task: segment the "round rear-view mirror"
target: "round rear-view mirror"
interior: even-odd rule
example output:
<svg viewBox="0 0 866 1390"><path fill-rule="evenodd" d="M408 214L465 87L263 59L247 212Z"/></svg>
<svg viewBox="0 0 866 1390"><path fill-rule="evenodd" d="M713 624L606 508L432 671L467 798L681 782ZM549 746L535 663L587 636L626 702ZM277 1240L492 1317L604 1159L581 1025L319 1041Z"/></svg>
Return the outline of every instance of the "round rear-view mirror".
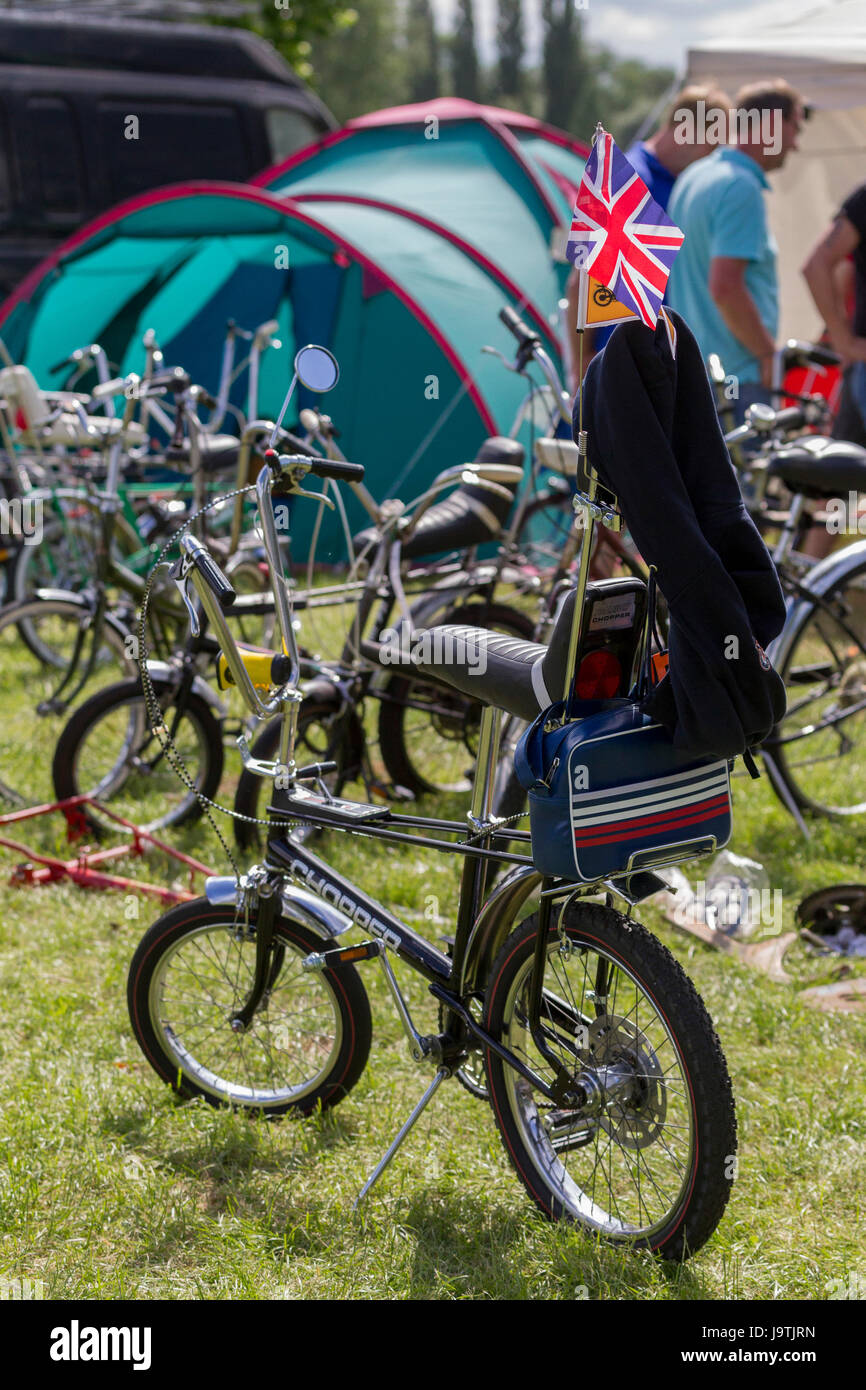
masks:
<svg viewBox="0 0 866 1390"><path fill-rule="evenodd" d="M295 356L294 365L298 378L305 387L319 393L326 392L334 387L339 377L339 366L333 354L327 349L317 345L307 345L299 350Z"/></svg>

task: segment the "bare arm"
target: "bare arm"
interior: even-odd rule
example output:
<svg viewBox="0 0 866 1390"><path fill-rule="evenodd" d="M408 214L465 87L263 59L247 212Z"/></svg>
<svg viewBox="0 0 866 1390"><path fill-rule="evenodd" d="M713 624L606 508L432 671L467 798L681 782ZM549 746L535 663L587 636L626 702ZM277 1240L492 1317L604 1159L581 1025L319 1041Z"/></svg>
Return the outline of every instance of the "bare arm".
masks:
<svg viewBox="0 0 866 1390"><path fill-rule="evenodd" d="M710 264L709 281L710 294L729 330L760 363L762 385L771 385L772 363L775 343L762 322L755 302L745 283L745 272L749 263L746 259L727 257L713 257Z"/></svg>
<svg viewBox="0 0 866 1390"><path fill-rule="evenodd" d="M860 238L857 230L845 215L840 215L814 248L802 269L814 301L826 325L833 345L846 362L858 360L866 362L866 339L854 337L844 306L844 301L839 291L839 269L859 244Z"/></svg>

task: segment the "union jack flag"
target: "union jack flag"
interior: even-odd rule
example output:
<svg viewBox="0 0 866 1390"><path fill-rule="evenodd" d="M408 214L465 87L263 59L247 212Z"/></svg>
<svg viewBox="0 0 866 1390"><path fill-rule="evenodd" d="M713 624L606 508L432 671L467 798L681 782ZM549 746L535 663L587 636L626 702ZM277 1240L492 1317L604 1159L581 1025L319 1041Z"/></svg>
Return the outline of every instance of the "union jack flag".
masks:
<svg viewBox="0 0 866 1390"><path fill-rule="evenodd" d="M609 289L621 303L634 312L650 329L656 326L669 274L685 234L667 217L609 134L599 129L581 181L566 250L567 259Z"/></svg>

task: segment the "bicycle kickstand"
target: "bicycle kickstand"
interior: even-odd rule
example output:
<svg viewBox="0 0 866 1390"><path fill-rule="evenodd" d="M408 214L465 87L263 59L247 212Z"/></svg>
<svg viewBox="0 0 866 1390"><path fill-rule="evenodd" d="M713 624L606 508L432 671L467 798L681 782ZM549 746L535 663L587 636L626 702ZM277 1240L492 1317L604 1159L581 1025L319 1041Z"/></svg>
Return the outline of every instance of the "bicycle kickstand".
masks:
<svg viewBox="0 0 866 1390"><path fill-rule="evenodd" d="M448 1067L440 1067L430 1084L376 1167L370 1175L361 1189L353 1205L353 1211L357 1209L390 1162L443 1081L452 1073Z"/></svg>

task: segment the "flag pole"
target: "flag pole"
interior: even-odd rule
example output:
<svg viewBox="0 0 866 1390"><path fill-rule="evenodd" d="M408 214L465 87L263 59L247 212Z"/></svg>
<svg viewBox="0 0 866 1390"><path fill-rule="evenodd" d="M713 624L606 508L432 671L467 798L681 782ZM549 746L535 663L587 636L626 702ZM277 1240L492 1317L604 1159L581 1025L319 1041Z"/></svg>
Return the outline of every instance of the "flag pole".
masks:
<svg viewBox="0 0 866 1390"><path fill-rule="evenodd" d="M578 449L577 478L578 493L574 498L575 526L580 526L583 531L575 589L575 599L565 673L563 699L563 723L569 719L571 697L576 675L575 667L582 634L586 591L589 578L590 561L596 518L601 514L596 501L597 479L588 462L587 445L587 434L583 427L583 377L584 337L587 321L587 309L589 289L589 276L586 268L578 267L578 274L580 280L576 328L578 337L578 420L577 445ZM603 125L598 122L593 139L593 147L604 134ZM580 493L585 479L588 485L586 494Z"/></svg>

